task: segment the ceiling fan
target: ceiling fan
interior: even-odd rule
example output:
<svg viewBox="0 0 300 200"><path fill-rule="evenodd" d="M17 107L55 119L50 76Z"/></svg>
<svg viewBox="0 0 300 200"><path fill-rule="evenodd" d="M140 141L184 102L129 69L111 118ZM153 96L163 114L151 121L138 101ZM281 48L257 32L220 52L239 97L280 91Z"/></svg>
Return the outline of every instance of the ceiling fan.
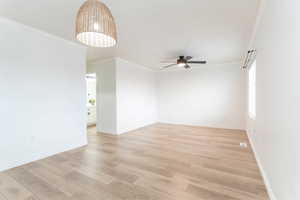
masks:
<svg viewBox="0 0 300 200"><path fill-rule="evenodd" d="M169 65L162 67L162 69L166 69L174 66L184 67L185 69L189 69L192 67L188 64L205 64L208 62L206 61L192 61L190 60L194 57L188 56L179 56L179 57L176 62L177 63L173 63Z"/></svg>

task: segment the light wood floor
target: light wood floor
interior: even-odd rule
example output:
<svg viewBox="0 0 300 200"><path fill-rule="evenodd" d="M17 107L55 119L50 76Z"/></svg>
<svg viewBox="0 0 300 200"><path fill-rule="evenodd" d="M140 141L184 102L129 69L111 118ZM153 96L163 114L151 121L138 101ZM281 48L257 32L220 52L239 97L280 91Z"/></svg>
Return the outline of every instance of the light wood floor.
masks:
<svg viewBox="0 0 300 200"><path fill-rule="evenodd" d="M215 129L163 124L157 124L118 136L114 136L96 133L95 127L88 129L89 146L84 147L67 152L0 173L0 200L110 200L233 200L237 199L244 200L268 200L267 194L251 149L241 149L238 144L243 141L248 141L245 132L233 130Z"/></svg>

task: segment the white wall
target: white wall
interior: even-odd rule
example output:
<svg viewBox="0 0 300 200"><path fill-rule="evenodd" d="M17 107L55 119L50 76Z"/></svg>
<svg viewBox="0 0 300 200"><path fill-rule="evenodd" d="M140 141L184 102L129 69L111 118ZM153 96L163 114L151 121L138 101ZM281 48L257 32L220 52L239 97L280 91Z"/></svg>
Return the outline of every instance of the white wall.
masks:
<svg viewBox="0 0 300 200"><path fill-rule="evenodd" d="M124 60L119 58L116 59L117 73L117 125L118 133L122 133L142 127L157 122L157 116L156 93L156 74L155 72L144 67Z"/></svg>
<svg viewBox="0 0 300 200"><path fill-rule="evenodd" d="M293 200L300 199L300 160L299 156L300 150L299 120L300 106L300 80L299 76L300 72L299 63L300 41L300 14L299 10L300 6L300 2L295 0L267 0L265 4L260 23L253 47L257 49L257 116L255 121L249 121L248 128L248 132L251 139L259 161L261 165L266 182L268 184L272 199L283 200Z"/></svg>
<svg viewBox="0 0 300 200"><path fill-rule="evenodd" d="M88 64L88 73L96 73L97 77L97 131L106 133L117 134L117 108L116 103L117 105L116 92L116 63L115 59L110 59L102 61L98 61Z"/></svg>
<svg viewBox="0 0 300 200"><path fill-rule="evenodd" d="M159 121L167 123L193 125L223 128L238 129L245 129L245 115L246 101L245 97L246 93L245 89L246 79L245 73L240 68L240 64L214 65L197 66L189 70L185 70L181 69L172 71L163 71L159 72L158 77L157 93L158 97L158 103Z"/></svg>
<svg viewBox="0 0 300 200"><path fill-rule="evenodd" d="M111 134L121 134L156 122L157 120L156 93L155 95L155 72L152 71L144 67L124 60L119 58L113 58L111 59L96 61L88 64L88 73L97 73L97 128L98 132L110 133Z"/></svg>
<svg viewBox="0 0 300 200"><path fill-rule="evenodd" d="M86 95L85 80L85 63L86 49L72 43L5 19L0 18L0 24L1 28L0 35L0 122L0 171L39 159L86 144L86 128L85 99Z"/></svg>

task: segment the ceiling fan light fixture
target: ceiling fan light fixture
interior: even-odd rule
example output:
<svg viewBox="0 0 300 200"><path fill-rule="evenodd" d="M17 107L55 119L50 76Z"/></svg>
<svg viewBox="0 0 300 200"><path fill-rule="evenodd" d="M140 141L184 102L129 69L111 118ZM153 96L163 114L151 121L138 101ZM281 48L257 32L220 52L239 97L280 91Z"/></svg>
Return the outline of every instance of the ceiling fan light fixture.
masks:
<svg viewBox="0 0 300 200"><path fill-rule="evenodd" d="M113 17L109 9L106 5L101 2L97 0L87 0L80 8L77 15L76 22L76 39L80 42L88 46L95 47L103 47L103 48L116 46L117 40L117 36L116 25Z"/></svg>
<svg viewBox="0 0 300 200"><path fill-rule="evenodd" d="M180 67L183 67L187 64L185 63L178 63L179 68Z"/></svg>

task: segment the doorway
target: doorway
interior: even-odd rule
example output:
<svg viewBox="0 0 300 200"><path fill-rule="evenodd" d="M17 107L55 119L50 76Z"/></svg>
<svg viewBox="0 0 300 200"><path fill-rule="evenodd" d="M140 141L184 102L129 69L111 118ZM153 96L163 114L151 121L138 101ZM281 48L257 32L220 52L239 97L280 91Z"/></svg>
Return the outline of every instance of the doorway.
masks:
<svg viewBox="0 0 300 200"><path fill-rule="evenodd" d="M95 126L97 121L97 115L96 110L97 112L96 101L96 97L97 79L96 74L88 74L86 75L87 95L87 104L86 102L87 110L87 126Z"/></svg>

